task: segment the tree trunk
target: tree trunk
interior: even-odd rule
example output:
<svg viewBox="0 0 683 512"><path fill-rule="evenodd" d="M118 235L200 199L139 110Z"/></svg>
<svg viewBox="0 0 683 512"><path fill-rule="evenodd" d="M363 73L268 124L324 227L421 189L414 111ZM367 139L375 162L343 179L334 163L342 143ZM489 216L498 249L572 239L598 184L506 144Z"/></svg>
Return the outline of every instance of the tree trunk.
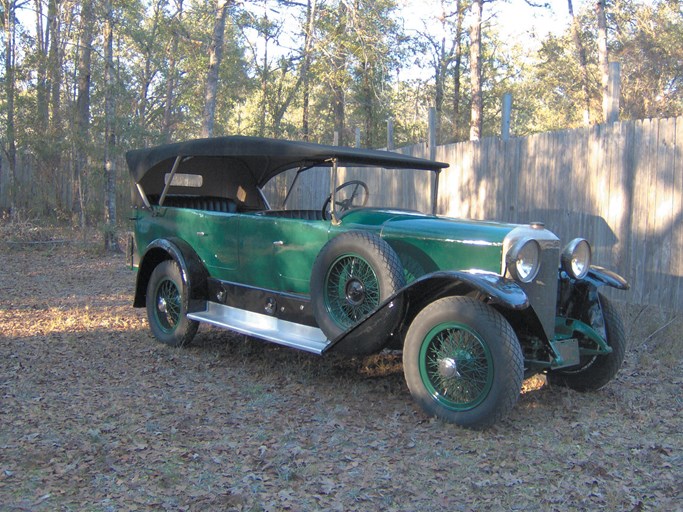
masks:
<svg viewBox="0 0 683 512"><path fill-rule="evenodd" d="M343 83L342 83L346 68L347 61L346 56L346 51L341 42L346 31L347 10L347 6L345 2L339 2L339 10L338 25L336 30L338 37L335 38L341 46L336 49L336 53L333 58L333 63L334 71L332 87L333 97L333 107L335 143L341 146L345 145L345 92Z"/></svg>
<svg viewBox="0 0 683 512"><path fill-rule="evenodd" d="M482 73L481 64L481 31L483 4L483 0L474 0L472 7L472 13L473 19L470 33L471 87L472 101L470 123L470 141L476 141L480 140L482 133L482 114L483 106L481 77Z"/></svg>
<svg viewBox="0 0 683 512"><path fill-rule="evenodd" d="M120 252L116 231L117 216L116 211L116 164L114 154L116 146L116 140L114 118L115 120L114 85L113 34L114 15L112 5L112 0L105 0L105 20L104 24L105 62L104 80L105 84L105 149L104 160L105 182L105 205L104 218L105 222L104 247L106 252Z"/></svg>
<svg viewBox="0 0 683 512"><path fill-rule="evenodd" d="M178 45L177 35L174 32L171 48L171 53L169 56L169 75L167 78L165 98L163 125L162 131L164 142L170 143L173 124L174 95L175 87L176 61L175 54L177 53Z"/></svg>
<svg viewBox="0 0 683 512"><path fill-rule="evenodd" d="M304 141L308 141L310 137L309 117L310 115L310 73L311 57L315 24L315 13L317 4L317 0L307 0L307 13L305 35L303 62L301 70L301 75L303 82L303 103L302 126L302 136Z"/></svg>
<svg viewBox="0 0 683 512"><path fill-rule="evenodd" d="M49 123L47 69L47 56L48 50L49 32L50 22L47 23L47 28L44 27L43 0L35 0L36 26L36 54L37 58L36 69L36 113L35 128L38 133L44 135Z"/></svg>
<svg viewBox="0 0 683 512"><path fill-rule="evenodd" d="M261 102L259 116L259 124L258 135L262 137L265 136L267 109L268 102L267 101L268 89L269 71L268 52L269 38L267 33L264 42L264 52L263 69L261 75Z"/></svg>
<svg viewBox="0 0 683 512"><path fill-rule="evenodd" d="M74 171L72 212L79 214L79 224L83 230L85 226L85 202L83 181L86 164L89 138L90 106L91 62L94 21L93 17L92 0L83 0L81 7L80 32L80 46L79 51L75 126L76 130L75 139Z"/></svg>
<svg viewBox="0 0 683 512"><path fill-rule="evenodd" d="M5 81L6 108L7 112L6 117L6 137L7 141L5 150L8 161L9 170L8 175L9 202L10 216L13 217L16 215L16 185L15 181L16 165L16 149L14 115L15 115L14 107L15 89L14 61L15 53L14 45L15 39L15 14L16 2L13 0L3 1L4 13L5 55Z"/></svg>
<svg viewBox="0 0 683 512"><path fill-rule="evenodd" d="M345 107L346 101L344 93L344 88L337 85L333 89L334 99L334 131L337 135L336 140L337 145L342 146L344 145L344 125Z"/></svg>
<svg viewBox="0 0 683 512"><path fill-rule="evenodd" d="M597 17L598 25L597 46L598 44L598 60L601 79L602 104L603 112L603 120L607 121L610 106L609 85L609 63L607 43L606 13L605 0L597 0L595 7Z"/></svg>
<svg viewBox="0 0 683 512"><path fill-rule="evenodd" d="M568 9L571 20L572 29L572 36L578 56L582 82L581 86L582 90L584 107L583 118L583 125L588 126L590 122L590 102L589 77L586 52L585 48L581 39L580 28L578 21L575 17L574 13L572 0L568 0Z"/></svg>
<svg viewBox="0 0 683 512"><path fill-rule="evenodd" d="M441 132L441 122L443 110L445 83L447 75L447 70L451 56L447 56L445 35L441 40L438 52L438 59L435 71L435 99L436 121L436 128L437 140L439 140Z"/></svg>
<svg viewBox="0 0 683 512"><path fill-rule="evenodd" d="M453 72L453 136L455 140L459 140L460 122L461 81L462 47L462 29L464 13L460 0L456 3L457 15L455 41L454 61Z"/></svg>
<svg viewBox="0 0 683 512"><path fill-rule="evenodd" d="M214 132L215 114L220 62L221 64L224 42L224 36L229 0L216 0L216 11L212 41L209 53L209 66L207 74L205 90L205 104L203 117L202 134L203 137L212 137Z"/></svg>
<svg viewBox="0 0 683 512"><path fill-rule="evenodd" d="M453 136L455 140L460 140L461 133L460 113L461 91L461 72L462 56L460 53L456 55L455 64L453 70Z"/></svg>
<svg viewBox="0 0 683 512"><path fill-rule="evenodd" d="M156 71L153 66L153 60L155 56L155 50L153 47L158 31L162 8L159 1L154 4L154 12L150 35L146 39L144 54L145 60L143 76L141 81L138 108L139 125L145 129L147 126L147 112L149 100L149 90Z"/></svg>
<svg viewBox="0 0 683 512"><path fill-rule="evenodd" d="M288 109L301 87L303 80L303 76L300 72L294 85L289 91L284 98L279 101L279 104L275 104L272 108L272 129L275 136L279 136L282 120ZM291 60L288 64L282 66L282 77L279 84L284 84L286 71L291 64ZM279 92L278 97L282 96ZM282 85L280 85L280 89L282 89Z"/></svg>
<svg viewBox="0 0 683 512"><path fill-rule="evenodd" d="M47 155L46 168L53 181L56 204L60 210L66 206L67 211L70 205L64 203L67 195L64 177L61 169L63 132L62 133L61 110L62 60L60 51L61 23L59 14L60 0L49 0L48 22L50 30L48 58L48 82L50 86L49 94L50 100L49 104L50 114ZM68 176L66 182L70 181Z"/></svg>
<svg viewBox="0 0 683 512"><path fill-rule="evenodd" d="M370 64L366 62L363 66L362 90L364 106L363 105L364 121L364 143L365 147L372 147L375 139L374 128L374 95L373 86L371 81L373 74Z"/></svg>
<svg viewBox="0 0 683 512"><path fill-rule="evenodd" d="M177 23L173 20L174 27L172 34L172 40L170 53L168 57L169 61L169 71L167 79L165 96L164 115L163 126L162 131L165 142L170 142L173 128L173 120L174 98L176 79L176 56L178 49L179 30L182 24L183 4L183 0L179 0L178 4Z"/></svg>

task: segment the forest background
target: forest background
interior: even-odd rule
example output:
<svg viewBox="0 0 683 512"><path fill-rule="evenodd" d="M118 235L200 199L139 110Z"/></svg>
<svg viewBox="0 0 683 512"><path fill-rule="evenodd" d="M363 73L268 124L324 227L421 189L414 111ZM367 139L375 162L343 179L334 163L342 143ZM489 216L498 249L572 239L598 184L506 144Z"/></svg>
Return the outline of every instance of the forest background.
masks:
<svg viewBox="0 0 683 512"><path fill-rule="evenodd" d="M240 134L353 145L358 132L363 147L386 147L389 120L393 130L393 143L399 146L427 140L429 108L436 108L438 144L497 135L500 129L503 94L514 97L511 132L514 137L599 123L605 120L609 62L621 63L620 118L624 120L683 115L683 10L679 0L601 0L580 5L554 4L555 20L538 30L518 13L533 12L552 20L550 4L519 0L512 7L501 0L436 0L416 3L397 0L109 0L0 0L2 57L0 109L0 204L6 218L35 216L102 228L107 249L116 250L117 205L126 207L129 185L123 157L128 149L202 136Z"/></svg>

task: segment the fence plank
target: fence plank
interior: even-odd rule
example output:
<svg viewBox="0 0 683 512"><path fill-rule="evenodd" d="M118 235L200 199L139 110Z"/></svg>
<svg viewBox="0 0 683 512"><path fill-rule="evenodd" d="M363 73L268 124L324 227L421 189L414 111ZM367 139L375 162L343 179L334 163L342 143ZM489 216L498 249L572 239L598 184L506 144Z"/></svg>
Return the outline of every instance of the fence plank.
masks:
<svg viewBox="0 0 683 512"><path fill-rule="evenodd" d="M673 295L674 299L675 309L679 310L683 309L683 117L678 117L676 121L675 134L676 132L674 158L674 179L673 194L674 198L672 222L672 226L674 233L672 247L673 275L676 283Z"/></svg>
<svg viewBox="0 0 683 512"><path fill-rule="evenodd" d="M632 234L630 250L630 257L632 273L631 281L632 285L632 293L634 302L644 302L644 289L640 277L643 273L645 253L646 249L645 242L647 227L647 190L649 185L647 172L648 150L647 127L644 121L638 120L634 128L634 139L638 141L638 151L633 154L634 179L631 191L632 197L632 208L633 212L630 229Z"/></svg>
<svg viewBox="0 0 683 512"><path fill-rule="evenodd" d="M674 219L674 176L675 154L675 119L663 119L658 121L658 149L656 173L656 207L655 226L658 250L657 251L656 266L650 271L657 283L658 302L663 305L670 304L673 298L669 289L669 285L674 274L672 262L672 244L674 233L673 223Z"/></svg>

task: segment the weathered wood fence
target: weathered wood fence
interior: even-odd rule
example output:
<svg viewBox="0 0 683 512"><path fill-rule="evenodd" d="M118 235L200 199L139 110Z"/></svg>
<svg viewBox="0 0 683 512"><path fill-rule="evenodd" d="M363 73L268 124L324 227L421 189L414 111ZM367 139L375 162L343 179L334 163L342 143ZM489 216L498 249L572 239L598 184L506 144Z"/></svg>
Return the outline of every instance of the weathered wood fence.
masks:
<svg viewBox="0 0 683 512"><path fill-rule="evenodd" d="M588 238L594 246L594 262L617 271L628 279L632 286L630 292L614 295L619 299L641 304L657 305L683 311L683 117L668 119L629 121L505 140L493 138L436 147L435 158L451 165L440 177L438 214L456 217L523 223L540 220L565 241L577 236ZM384 204L383 197L402 197L402 207L429 211L432 191L430 173L397 171L387 180L375 182L361 170L348 170L341 179L364 178L373 192L372 203ZM312 173L302 196L290 198L289 204L300 203L302 207L320 208L319 198L330 192L327 175ZM404 153L427 158L431 155L428 146L424 144L400 149ZM120 211L126 211L127 173L121 164L121 198ZM272 190L277 195L284 193L284 176ZM33 183L21 175L19 185ZM0 185L0 197L8 193Z"/></svg>
<svg viewBox="0 0 683 512"><path fill-rule="evenodd" d="M615 270L631 282L631 291L612 295L616 298L639 304L657 305L683 311L683 117L669 119L630 121L510 139L490 138L475 142L465 142L436 147L435 159L451 164L440 176L438 214L455 217L523 223L541 221L564 241L580 236L588 239L594 247L594 263ZM374 183L364 170L350 169L341 179L367 179L372 192L381 191L370 199L382 205L382 196L399 194L402 199L400 206L428 211L432 189L429 173L407 173L401 170L380 183ZM316 207L303 204L328 192L330 183L317 177L300 199L301 207ZM400 149L404 153L427 158L430 152L426 144Z"/></svg>
<svg viewBox="0 0 683 512"><path fill-rule="evenodd" d="M547 133L504 141L495 138L437 147L436 158L452 164L441 179L439 213L451 216L498 220L522 223L539 220L566 241L581 235L593 243L595 263L617 270L630 281L632 287L627 296L617 296L635 303L665 306L670 309L683 310L683 117L668 119L629 121L580 129Z"/></svg>

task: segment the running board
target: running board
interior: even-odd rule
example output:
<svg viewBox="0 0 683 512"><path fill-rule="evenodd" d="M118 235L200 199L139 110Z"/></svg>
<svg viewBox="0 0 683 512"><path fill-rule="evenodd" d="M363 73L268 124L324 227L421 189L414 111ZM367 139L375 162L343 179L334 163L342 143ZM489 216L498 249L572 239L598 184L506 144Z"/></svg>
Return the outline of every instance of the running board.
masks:
<svg viewBox="0 0 683 512"><path fill-rule="evenodd" d="M289 347L321 355L330 342L319 328L298 324L267 315L243 310L209 301L206 310L187 314L188 318L235 331Z"/></svg>

